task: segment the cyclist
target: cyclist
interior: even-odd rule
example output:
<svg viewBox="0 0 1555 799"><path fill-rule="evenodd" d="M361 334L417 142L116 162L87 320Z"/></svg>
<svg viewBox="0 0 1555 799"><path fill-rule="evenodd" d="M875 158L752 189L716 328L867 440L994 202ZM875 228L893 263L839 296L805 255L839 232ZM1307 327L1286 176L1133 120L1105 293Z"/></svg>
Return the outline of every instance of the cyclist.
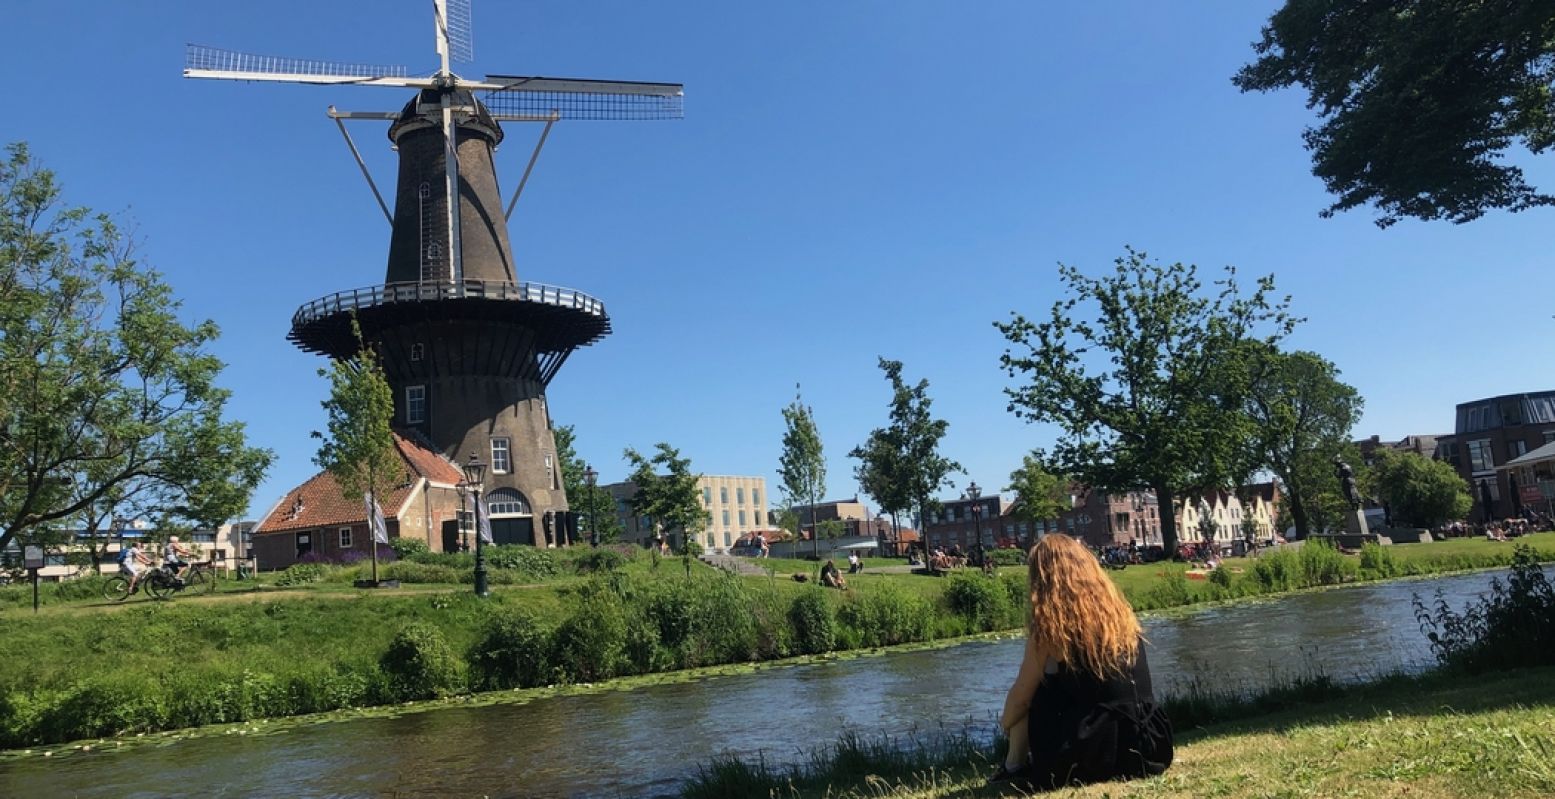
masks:
<svg viewBox="0 0 1555 799"><path fill-rule="evenodd" d="M190 552L188 547L180 543L177 535L171 535L165 545L163 554L164 568L173 574L179 586L184 584L184 576L190 567L186 559Z"/></svg>
<svg viewBox="0 0 1555 799"><path fill-rule="evenodd" d="M150 565L150 559L140 547L138 543L130 543L129 545L121 547L118 563L121 571L129 575L129 593L133 595L138 583L145 571L145 566Z"/></svg>

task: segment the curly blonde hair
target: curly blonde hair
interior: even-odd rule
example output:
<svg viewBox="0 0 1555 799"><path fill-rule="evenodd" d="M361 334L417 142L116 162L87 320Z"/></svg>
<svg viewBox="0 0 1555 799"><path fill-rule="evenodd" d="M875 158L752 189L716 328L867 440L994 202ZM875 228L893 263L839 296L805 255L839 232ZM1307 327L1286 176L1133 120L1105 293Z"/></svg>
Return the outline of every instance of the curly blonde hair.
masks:
<svg viewBox="0 0 1555 799"><path fill-rule="evenodd" d="M1061 534L1047 534L1028 553L1028 582L1029 592L1028 633L1038 648L1060 663L1103 677L1127 672L1133 665L1140 643L1141 627L1130 605L1113 581L1106 575L1096 557L1074 538Z"/></svg>

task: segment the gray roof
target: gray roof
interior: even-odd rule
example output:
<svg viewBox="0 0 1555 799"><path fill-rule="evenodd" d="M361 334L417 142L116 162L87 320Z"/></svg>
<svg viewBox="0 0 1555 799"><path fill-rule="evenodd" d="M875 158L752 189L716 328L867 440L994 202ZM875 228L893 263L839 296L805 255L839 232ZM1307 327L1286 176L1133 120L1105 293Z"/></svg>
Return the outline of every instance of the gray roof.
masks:
<svg viewBox="0 0 1555 799"><path fill-rule="evenodd" d="M1503 470L1515 467L1530 465L1539 461L1555 459L1555 440L1514 459L1501 466L1497 470Z"/></svg>

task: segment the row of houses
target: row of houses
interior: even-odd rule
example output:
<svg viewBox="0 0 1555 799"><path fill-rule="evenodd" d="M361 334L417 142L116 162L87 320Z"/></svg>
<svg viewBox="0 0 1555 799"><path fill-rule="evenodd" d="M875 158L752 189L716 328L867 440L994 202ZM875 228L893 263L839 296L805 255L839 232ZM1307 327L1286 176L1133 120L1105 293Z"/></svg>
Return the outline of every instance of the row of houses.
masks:
<svg viewBox="0 0 1555 799"><path fill-rule="evenodd" d="M1161 544L1161 509L1153 491L1143 490L1115 492L1075 485L1070 489L1069 508L1053 519L1032 522L1023 519L1016 504L999 495L941 501L939 509L924 525L924 534L930 548L958 547L965 550L975 545L1027 548L1043 534L1060 532L1073 536L1092 546L1132 545L1147 546ZM1202 528L1212 528L1214 542L1229 547L1250 538L1266 543L1278 534L1279 485L1273 481L1248 485L1235 490L1217 490L1180 499L1174 513L1180 541L1203 541Z"/></svg>

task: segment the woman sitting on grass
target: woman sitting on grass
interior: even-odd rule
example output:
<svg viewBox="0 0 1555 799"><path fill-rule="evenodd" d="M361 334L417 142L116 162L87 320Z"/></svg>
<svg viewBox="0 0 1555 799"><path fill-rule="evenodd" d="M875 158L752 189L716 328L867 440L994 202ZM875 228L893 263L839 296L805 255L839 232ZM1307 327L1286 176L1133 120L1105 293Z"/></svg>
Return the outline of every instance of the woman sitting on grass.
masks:
<svg viewBox="0 0 1555 799"><path fill-rule="evenodd" d="M1025 650L1017 677L1007 697L1000 723L1009 738L1009 754L990 782L1010 780L1039 789L1161 774L1172 760L1172 730L1164 713L1155 703L1139 624L1130 605L1090 552L1072 537L1050 533L1031 549L1028 559L1029 610Z"/></svg>

